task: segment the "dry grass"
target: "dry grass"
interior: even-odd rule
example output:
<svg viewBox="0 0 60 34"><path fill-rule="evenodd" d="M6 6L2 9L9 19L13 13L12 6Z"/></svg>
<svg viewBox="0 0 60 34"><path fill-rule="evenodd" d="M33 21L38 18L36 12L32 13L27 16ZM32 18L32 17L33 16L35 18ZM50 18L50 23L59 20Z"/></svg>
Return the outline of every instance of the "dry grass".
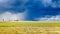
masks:
<svg viewBox="0 0 60 34"><path fill-rule="evenodd" d="M60 34L60 22L17 22L13 21L15 22L11 22L7 21L9 22L0 22L0 34Z"/></svg>
<svg viewBox="0 0 60 34"><path fill-rule="evenodd" d="M0 34L60 34L60 27L30 27L26 26L28 27L0 27Z"/></svg>

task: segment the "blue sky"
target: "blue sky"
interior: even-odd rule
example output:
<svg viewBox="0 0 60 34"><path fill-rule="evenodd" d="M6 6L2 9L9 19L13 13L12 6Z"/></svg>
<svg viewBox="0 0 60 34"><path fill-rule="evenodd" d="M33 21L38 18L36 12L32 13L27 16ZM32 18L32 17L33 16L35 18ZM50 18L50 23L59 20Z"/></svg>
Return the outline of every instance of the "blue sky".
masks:
<svg viewBox="0 0 60 34"><path fill-rule="evenodd" d="M46 20L50 20L48 21L53 20L51 21L56 20L54 21L59 21L60 17L60 0L0 0L0 20L4 20L2 19L9 20L20 20L31 21L35 21Z"/></svg>

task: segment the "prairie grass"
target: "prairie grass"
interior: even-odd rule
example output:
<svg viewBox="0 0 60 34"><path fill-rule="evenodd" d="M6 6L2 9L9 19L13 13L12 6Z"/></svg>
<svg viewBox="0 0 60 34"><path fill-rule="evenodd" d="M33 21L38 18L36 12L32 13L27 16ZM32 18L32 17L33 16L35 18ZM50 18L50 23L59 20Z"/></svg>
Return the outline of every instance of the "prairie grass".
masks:
<svg viewBox="0 0 60 34"><path fill-rule="evenodd" d="M0 34L60 34L60 22L36 22L38 21L32 22L22 22L14 21L16 22L7 21L5 22L0 22Z"/></svg>

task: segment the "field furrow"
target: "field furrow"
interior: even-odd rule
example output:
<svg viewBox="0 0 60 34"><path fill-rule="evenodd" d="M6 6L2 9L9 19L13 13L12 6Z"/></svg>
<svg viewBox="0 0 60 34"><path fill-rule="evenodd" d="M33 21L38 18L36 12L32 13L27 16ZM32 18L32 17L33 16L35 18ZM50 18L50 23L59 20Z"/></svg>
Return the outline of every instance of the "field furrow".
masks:
<svg viewBox="0 0 60 34"><path fill-rule="evenodd" d="M0 34L60 34L60 27L0 27Z"/></svg>

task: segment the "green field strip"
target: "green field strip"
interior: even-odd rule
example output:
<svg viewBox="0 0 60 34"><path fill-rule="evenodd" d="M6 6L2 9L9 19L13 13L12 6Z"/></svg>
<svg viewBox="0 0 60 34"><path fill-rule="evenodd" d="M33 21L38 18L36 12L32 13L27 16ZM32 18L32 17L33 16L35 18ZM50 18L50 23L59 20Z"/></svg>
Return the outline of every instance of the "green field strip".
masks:
<svg viewBox="0 0 60 34"><path fill-rule="evenodd" d="M0 27L17 27L26 26L37 27L45 27L52 26L56 26L60 27L60 22L0 22Z"/></svg>

